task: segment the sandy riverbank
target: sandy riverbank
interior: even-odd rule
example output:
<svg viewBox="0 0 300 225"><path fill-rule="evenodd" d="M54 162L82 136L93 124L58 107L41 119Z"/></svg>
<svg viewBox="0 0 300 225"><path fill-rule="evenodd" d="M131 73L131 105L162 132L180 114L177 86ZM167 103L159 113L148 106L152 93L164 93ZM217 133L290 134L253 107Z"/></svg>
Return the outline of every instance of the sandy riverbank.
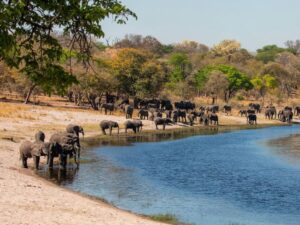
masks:
<svg viewBox="0 0 300 225"><path fill-rule="evenodd" d="M159 224L137 215L117 209L105 203L88 198L56 186L35 176L32 169L21 169L20 164L18 150L21 141L26 140L33 140L34 133L39 130L43 130L46 134L46 141L54 132L63 130L67 124L74 123L82 125L86 132L86 136L94 136L100 134L98 125L101 120L105 119L114 120L122 124L125 120L125 116L115 115L104 115L94 111L64 107L55 107L25 106L21 104L5 103L0 103L0 188L1 193L0 204L0 218L1 224L62 224L66 225L77 224L107 224L111 225L118 224L122 225ZM220 113L220 123L223 125L238 125L246 123L246 118L237 116L226 116ZM153 122L149 121L144 121L144 129L150 130L155 129ZM273 124L280 122L265 120L261 114L258 121L261 124ZM179 124L168 128L180 128ZM29 160L29 165L32 166L32 160Z"/></svg>

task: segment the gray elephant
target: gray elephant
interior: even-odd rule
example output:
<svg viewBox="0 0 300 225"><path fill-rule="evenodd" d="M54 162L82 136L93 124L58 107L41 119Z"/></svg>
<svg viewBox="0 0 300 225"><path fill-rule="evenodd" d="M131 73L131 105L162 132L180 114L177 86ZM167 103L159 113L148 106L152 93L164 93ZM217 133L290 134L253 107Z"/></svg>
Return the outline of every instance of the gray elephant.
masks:
<svg viewBox="0 0 300 225"><path fill-rule="evenodd" d="M219 125L219 121L218 116L216 113L213 113L209 114L209 120L211 125L214 124L215 125Z"/></svg>
<svg viewBox="0 0 300 225"><path fill-rule="evenodd" d="M247 122L249 125L256 124L257 124L257 118L256 114L249 114L247 117Z"/></svg>
<svg viewBox="0 0 300 225"><path fill-rule="evenodd" d="M118 135L119 133L119 127L118 123L113 121L104 120L100 122L100 127L102 131L103 134L106 135L106 131L104 130L109 129L109 135L112 135L112 128L118 128Z"/></svg>
<svg viewBox="0 0 300 225"><path fill-rule="evenodd" d="M49 168L53 168L53 161L55 157L59 157L60 161L60 164L63 169L66 169L67 161L67 157L69 156L70 158L74 157L74 160L77 165L78 168L79 164L80 154L80 149L79 138L76 134L64 132L60 132L60 133L53 134L50 138L50 143L56 144L56 148L53 148L52 151L49 151Z"/></svg>
<svg viewBox="0 0 300 225"><path fill-rule="evenodd" d="M203 114L200 118L200 124L202 124L206 126L209 124L209 118L208 114Z"/></svg>
<svg viewBox="0 0 300 225"><path fill-rule="evenodd" d="M195 118L196 118L194 114L188 114L187 116L190 126L193 126L194 124Z"/></svg>
<svg viewBox="0 0 300 225"><path fill-rule="evenodd" d="M274 118L276 118L276 109L273 105L272 107L268 107L265 111L265 118L268 118L270 120Z"/></svg>
<svg viewBox="0 0 300 225"><path fill-rule="evenodd" d="M80 132L84 137L84 130L81 126L72 124L69 124L66 128L66 132L68 133L72 133L77 135L79 137Z"/></svg>
<svg viewBox="0 0 300 225"><path fill-rule="evenodd" d="M44 132L40 131L38 131L35 135L35 141L38 142L44 142L45 138L45 136Z"/></svg>
<svg viewBox="0 0 300 225"><path fill-rule="evenodd" d="M124 109L125 113L126 119L132 118L134 108L130 105L125 105Z"/></svg>
<svg viewBox="0 0 300 225"><path fill-rule="evenodd" d="M290 123L291 122L293 118L293 114L292 110L288 109L283 109L285 110L281 110L278 114L279 121L280 119L282 122L286 122Z"/></svg>
<svg viewBox="0 0 300 225"><path fill-rule="evenodd" d="M224 113L226 113L226 115L231 114L232 110L232 107L229 105L224 105L223 110L224 108Z"/></svg>
<svg viewBox="0 0 300 225"><path fill-rule="evenodd" d="M108 111L109 111L111 116L112 113L115 109L115 107L113 103L103 103L102 105L101 103L100 109L101 113L103 108L106 116Z"/></svg>
<svg viewBox="0 0 300 225"><path fill-rule="evenodd" d="M135 133L139 132L143 129L142 128L143 125L141 120L127 120L127 122L126 120L124 124L125 128L125 132L126 134L128 129L132 129L134 132Z"/></svg>
<svg viewBox="0 0 300 225"><path fill-rule="evenodd" d="M139 113L138 114L138 115L142 121L142 119L147 119L147 121L149 117L149 113L148 110L144 109L140 109Z"/></svg>
<svg viewBox="0 0 300 225"><path fill-rule="evenodd" d="M158 125L162 125L163 126L163 130L165 130L166 125L172 124L173 123L171 119L167 118L163 118L157 117L157 119L156 117L154 121L156 128L157 129L158 129Z"/></svg>
<svg viewBox="0 0 300 225"><path fill-rule="evenodd" d="M56 147L54 143L35 142L25 141L20 146L19 150L20 156L21 161L22 159L22 165L24 168L28 168L27 161L28 158L33 158L34 164L35 169L39 169L40 156L48 156L49 152L54 150L53 149Z"/></svg>

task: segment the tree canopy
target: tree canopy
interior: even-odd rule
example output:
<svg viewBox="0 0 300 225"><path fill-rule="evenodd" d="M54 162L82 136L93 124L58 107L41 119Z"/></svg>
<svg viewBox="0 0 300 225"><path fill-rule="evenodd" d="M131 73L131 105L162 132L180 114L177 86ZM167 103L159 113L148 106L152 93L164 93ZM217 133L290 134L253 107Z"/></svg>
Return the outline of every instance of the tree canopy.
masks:
<svg viewBox="0 0 300 225"><path fill-rule="evenodd" d="M72 1L43 1L39 0L29 1L22 0L20 1L0 1L0 60L3 60L8 66L20 69L22 73L28 77L32 84L32 88L38 85L50 94L54 87L58 91L62 91L69 85L76 80L72 73L71 68L69 73L58 63L63 54L63 48L52 32L61 31L70 37L70 41L68 44L69 51L74 50L78 52L78 58L88 67L91 57L92 39L105 36L101 26L102 19L112 16L117 23L125 23L129 16L137 17L136 15L117 0L112 0L104 1L100 0L88 1L84 0Z"/></svg>

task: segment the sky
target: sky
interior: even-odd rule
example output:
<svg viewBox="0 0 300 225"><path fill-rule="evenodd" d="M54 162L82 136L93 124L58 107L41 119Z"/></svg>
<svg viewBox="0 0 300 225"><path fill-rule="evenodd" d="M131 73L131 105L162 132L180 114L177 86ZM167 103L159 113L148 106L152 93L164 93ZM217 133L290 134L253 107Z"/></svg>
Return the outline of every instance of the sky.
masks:
<svg viewBox="0 0 300 225"><path fill-rule="evenodd" d="M111 42L122 38L127 34L140 34L144 36L149 35L156 37L161 42L165 44L179 43L185 40L191 40L208 45L210 47L225 39L234 39L241 42L243 48L253 51L266 45L271 44L276 44L283 47L286 41L300 39L300 0L119 0L138 15L138 19L130 18L126 25L121 25L115 24L111 18L103 21L103 29L106 35L105 38Z"/></svg>

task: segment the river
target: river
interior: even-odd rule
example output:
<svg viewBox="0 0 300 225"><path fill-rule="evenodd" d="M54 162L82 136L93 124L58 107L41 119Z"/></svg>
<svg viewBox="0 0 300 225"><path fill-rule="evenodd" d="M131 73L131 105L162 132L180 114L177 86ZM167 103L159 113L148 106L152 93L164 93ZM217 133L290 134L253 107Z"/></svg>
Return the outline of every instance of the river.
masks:
<svg viewBox="0 0 300 225"><path fill-rule="evenodd" d="M153 135L151 139L142 137L116 140L112 143L106 142L101 142L101 146L94 144L82 153L83 162L79 170L69 169L66 174L59 174L55 169L52 173L41 171L41 175L49 179L55 179L61 186L83 193L105 199L119 208L146 215L159 214L173 214L184 222L202 225L228 225L232 224L249 225L300 225L300 219L300 126L293 126L271 127L259 129L251 129L227 131L215 129L198 133L193 131L193 135L189 132Z"/></svg>

